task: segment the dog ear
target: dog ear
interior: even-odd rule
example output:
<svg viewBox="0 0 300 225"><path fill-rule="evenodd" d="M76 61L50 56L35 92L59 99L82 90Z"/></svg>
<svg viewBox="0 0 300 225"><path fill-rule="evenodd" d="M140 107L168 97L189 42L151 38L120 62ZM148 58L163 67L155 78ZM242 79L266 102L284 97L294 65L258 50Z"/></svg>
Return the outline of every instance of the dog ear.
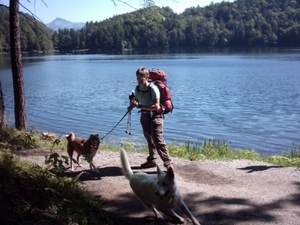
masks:
<svg viewBox="0 0 300 225"><path fill-rule="evenodd" d="M158 176L162 174L163 172L159 167L157 164L157 174Z"/></svg>
<svg viewBox="0 0 300 225"><path fill-rule="evenodd" d="M174 172L172 167L169 167L167 171L167 176L173 179L175 177Z"/></svg>

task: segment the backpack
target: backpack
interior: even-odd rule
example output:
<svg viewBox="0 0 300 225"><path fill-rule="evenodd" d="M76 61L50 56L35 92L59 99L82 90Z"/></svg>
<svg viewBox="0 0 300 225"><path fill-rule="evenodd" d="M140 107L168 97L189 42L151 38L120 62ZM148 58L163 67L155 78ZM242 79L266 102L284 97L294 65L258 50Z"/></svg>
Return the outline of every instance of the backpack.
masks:
<svg viewBox="0 0 300 225"><path fill-rule="evenodd" d="M172 111L174 107L173 103L172 103L170 90L167 85L167 78L166 73L162 70L155 68L151 68L153 69L149 69L149 79L148 81L157 86L160 92L160 102L163 114L166 114ZM139 87L137 90L139 91Z"/></svg>

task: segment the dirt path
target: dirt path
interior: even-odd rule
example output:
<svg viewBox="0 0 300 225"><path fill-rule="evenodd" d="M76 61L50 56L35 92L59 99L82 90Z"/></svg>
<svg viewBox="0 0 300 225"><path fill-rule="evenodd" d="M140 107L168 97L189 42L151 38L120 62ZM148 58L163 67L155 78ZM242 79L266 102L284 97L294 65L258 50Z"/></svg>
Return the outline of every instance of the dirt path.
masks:
<svg viewBox="0 0 300 225"><path fill-rule="evenodd" d="M235 224L252 225L276 224L285 225L300 225L300 170L293 167L280 167L260 162L255 162L247 160L217 161L208 160L202 161L191 161L174 158L174 167L176 179L182 195L189 208L201 224L208 225L216 224L220 225L226 224L231 225ZM88 163L83 161L83 167L77 167L74 173L68 172L69 175L75 176L82 172L81 177L87 190L97 195L101 195L105 200L103 207L111 214L119 218L119 224L147 224L172 224L171 222L157 223L151 210L147 209L136 199L131 190L128 182L122 174L120 167L120 157L118 152L101 151L94 157L94 162L100 171L100 175L89 171ZM127 154L132 167L135 172L141 171L138 166L145 160L146 156L142 154L134 153ZM43 166L44 159L44 155L37 151L23 156ZM156 168L142 170L148 173L156 173ZM178 214L187 220L187 217L178 210ZM192 224L188 220L185 224ZM163 168L162 164L158 164Z"/></svg>

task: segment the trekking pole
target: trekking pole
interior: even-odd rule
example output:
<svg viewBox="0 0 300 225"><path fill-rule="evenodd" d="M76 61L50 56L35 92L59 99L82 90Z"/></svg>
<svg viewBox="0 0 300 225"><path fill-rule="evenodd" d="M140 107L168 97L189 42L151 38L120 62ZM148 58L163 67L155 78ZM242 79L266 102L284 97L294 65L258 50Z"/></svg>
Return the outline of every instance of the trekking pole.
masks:
<svg viewBox="0 0 300 225"><path fill-rule="evenodd" d="M128 114L127 127L126 131L124 131L130 135L132 134L131 131L131 110Z"/></svg>
<svg viewBox="0 0 300 225"><path fill-rule="evenodd" d="M124 131L130 135L132 134L131 129L131 109L128 114L127 127L126 131ZM129 100L131 105L131 102L134 98L135 100L135 95L133 89L129 95Z"/></svg>

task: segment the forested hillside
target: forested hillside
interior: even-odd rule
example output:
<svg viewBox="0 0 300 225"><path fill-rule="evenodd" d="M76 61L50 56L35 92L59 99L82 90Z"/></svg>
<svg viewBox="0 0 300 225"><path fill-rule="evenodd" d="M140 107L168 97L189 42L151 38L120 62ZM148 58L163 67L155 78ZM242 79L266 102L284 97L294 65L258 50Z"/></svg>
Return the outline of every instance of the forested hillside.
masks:
<svg viewBox="0 0 300 225"><path fill-rule="evenodd" d="M47 52L48 51L54 51L53 46L51 38L53 31L48 28L42 23L36 20L30 15L25 13L20 13L20 35L22 51L24 52L41 51ZM9 10L6 6L0 5L0 52L9 52L10 48L9 39Z"/></svg>
<svg viewBox="0 0 300 225"><path fill-rule="evenodd" d="M86 22L84 28L76 31L72 29L64 29L53 33L52 38L53 47L57 50L64 51L71 51L85 49L93 50L114 49L146 49L191 47L195 48L206 47L293 47L300 46L300 0L237 0L231 3L225 1L204 7L193 7L186 9L183 13L179 14L174 13L169 7L159 8L149 8L141 9L131 13L121 15L99 22ZM35 36L37 40L44 40L45 37L41 37L41 32L37 33L38 29L32 28L21 31L22 50L41 50L48 49L39 42L29 45L28 41L30 37ZM5 36L0 39L2 51L6 51L9 49L8 40L7 24L8 14L6 17L1 14L1 21L0 30ZM31 30L37 32L32 34Z"/></svg>

